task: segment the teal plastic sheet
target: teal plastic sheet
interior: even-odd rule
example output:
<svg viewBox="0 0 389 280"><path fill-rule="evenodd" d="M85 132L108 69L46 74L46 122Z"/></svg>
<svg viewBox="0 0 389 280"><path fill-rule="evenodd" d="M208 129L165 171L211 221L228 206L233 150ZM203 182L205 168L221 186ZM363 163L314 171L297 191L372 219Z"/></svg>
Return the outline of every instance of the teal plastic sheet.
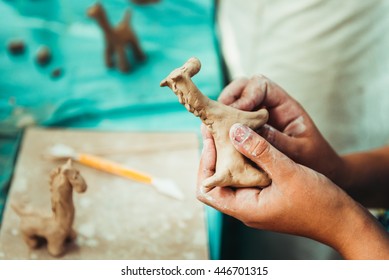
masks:
<svg viewBox="0 0 389 280"><path fill-rule="evenodd" d="M142 131L199 131L200 121L192 115L186 112L185 108L177 102L177 97L168 89L159 87L160 81L175 68L182 65L189 57L196 56L202 61L202 70L194 79L199 88L206 94L214 99L218 96L222 87L222 76L214 29L214 4L212 0L188 1L161 0L157 5L137 6L128 1L122 0L99 1L104 5L111 23L115 24L121 20L125 10L132 9L132 25L136 32L147 58L144 62L139 63L128 53L133 68L130 73L124 74L116 69L106 69L103 58L104 44L102 32L94 21L86 16L86 10L95 1L77 0L9 0L0 2L0 203L0 213L2 212L17 153L24 127L34 125L105 130ZM211 252L211 258L218 258L220 241L221 218L219 213L207 207ZM47 45L53 53L51 63L43 67L36 63L36 52L41 45ZM18 55L11 55L7 49L7 44L14 39L22 39L26 46L25 53ZM57 68L62 69L62 76L52 79L50 73Z"/></svg>

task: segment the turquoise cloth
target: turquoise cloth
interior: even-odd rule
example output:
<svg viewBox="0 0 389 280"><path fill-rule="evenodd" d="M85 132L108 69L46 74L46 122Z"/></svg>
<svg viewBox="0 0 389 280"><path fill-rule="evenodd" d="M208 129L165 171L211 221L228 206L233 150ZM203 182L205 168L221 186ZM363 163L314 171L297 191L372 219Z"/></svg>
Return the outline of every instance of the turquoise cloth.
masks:
<svg viewBox="0 0 389 280"><path fill-rule="evenodd" d="M379 222L383 225L385 229L389 232L389 210L382 210L380 214L377 215L377 218Z"/></svg>
<svg viewBox="0 0 389 280"><path fill-rule="evenodd" d="M203 63L201 72L194 78L195 82L204 93L214 99L218 96L222 87L222 76L214 29L214 0L192 0L162 0L157 5L137 6L128 1L120 0L101 1L105 7L111 22L116 23L120 21L126 8L132 8L132 23L148 59L140 64L131 58L133 69L129 74L122 74L116 69L105 69L103 55L104 46L103 35L95 22L86 16L86 9L95 1L79 0L42 0L38 1L22 0L0 1L0 195L0 215L2 212L24 125L35 125L105 130L140 131L193 131L198 133L200 121L184 109L170 89L159 87L160 81L175 68L182 65L190 56L197 56ZM209 228L211 259L219 258L221 226L221 214L207 207ZM44 67L38 66L35 61L36 52L40 45L46 45L52 50L53 58L50 64ZM22 39L26 45L25 54L11 56L6 47L9 41L16 38ZM50 72L58 66L63 70L63 75L55 79L50 78Z"/></svg>

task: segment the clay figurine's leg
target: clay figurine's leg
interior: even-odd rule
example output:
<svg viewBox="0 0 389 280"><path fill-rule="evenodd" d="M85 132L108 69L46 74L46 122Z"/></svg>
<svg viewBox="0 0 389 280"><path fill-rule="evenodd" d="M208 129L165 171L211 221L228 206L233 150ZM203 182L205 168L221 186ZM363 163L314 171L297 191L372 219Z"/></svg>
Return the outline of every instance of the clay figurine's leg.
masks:
<svg viewBox="0 0 389 280"><path fill-rule="evenodd" d="M247 167L239 172L240 176L237 179L236 186L245 186L260 187L264 187L268 186L271 182L271 180L267 174L267 173L261 170L259 170L254 167L250 166L245 166Z"/></svg>
<svg viewBox="0 0 389 280"><path fill-rule="evenodd" d="M68 242L75 240L77 238L77 234L75 230L73 229L72 228L69 234L66 239L67 243Z"/></svg>
<svg viewBox="0 0 389 280"><path fill-rule="evenodd" d="M29 247L30 248L35 249L33 248L37 248L39 243L38 244L38 239L37 237L33 235L23 234L23 238L25 242Z"/></svg>
<svg viewBox="0 0 389 280"><path fill-rule="evenodd" d="M51 255L56 257L61 255L64 251L64 240L62 239L54 238L50 238L46 241L48 241L48 246L47 244L48 251Z"/></svg>
<svg viewBox="0 0 389 280"><path fill-rule="evenodd" d="M128 72L130 68L130 66L126 55L125 48L122 46L118 47L117 46L116 50L118 62L119 69L123 72Z"/></svg>
<svg viewBox="0 0 389 280"><path fill-rule="evenodd" d="M220 173L215 173L214 175L204 180L202 185L204 186L202 187L208 188L217 186L222 187L228 186L225 181L228 176L228 174Z"/></svg>
<svg viewBox="0 0 389 280"><path fill-rule="evenodd" d="M252 129L254 130L258 129L264 125L267 122L268 118L268 111L266 109L262 109L254 112L240 112L239 118L240 122L248 126Z"/></svg>
<svg viewBox="0 0 389 280"><path fill-rule="evenodd" d="M139 61L141 61L145 60L146 57L144 53L140 47L139 43L136 41L132 42L131 41L130 45L134 53L135 58Z"/></svg>
<svg viewBox="0 0 389 280"><path fill-rule="evenodd" d="M237 187L263 187L268 186L271 182L271 180L265 172L257 169L251 166L247 166L242 170L235 170L236 174L239 174L239 176L233 176L230 169L224 170L217 172L212 176L204 180L202 186L208 188L217 186L220 187L232 186Z"/></svg>
<svg viewBox="0 0 389 280"><path fill-rule="evenodd" d="M113 58L114 50L113 46L110 44L108 44L105 49L105 63L106 67L112 68L114 66L114 62Z"/></svg>

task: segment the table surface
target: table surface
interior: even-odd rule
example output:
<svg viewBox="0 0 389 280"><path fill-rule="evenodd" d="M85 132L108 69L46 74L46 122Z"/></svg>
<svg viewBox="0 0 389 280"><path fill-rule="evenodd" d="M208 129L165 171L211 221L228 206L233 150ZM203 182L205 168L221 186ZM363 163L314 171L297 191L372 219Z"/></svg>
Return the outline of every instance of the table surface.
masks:
<svg viewBox="0 0 389 280"><path fill-rule="evenodd" d="M49 146L59 143L69 145L78 151L99 155L158 177L172 179L186 195L182 201L161 194L152 187L74 163L88 184L88 190L84 194L73 193L76 212L74 227L78 234L76 241L67 247L67 252L61 259L208 259L208 245L205 222L204 207L195 197L195 188L198 157L198 145L197 136L192 133L143 133L121 132L96 132L80 130L39 129L35 128L27 131L23 141L4 214L3 224L0 233L0 259L52 259L44 246L35 250L29 249L22 239L19 229L19 218L10 206L10 203L24 203L32 209L50 211L50 196L48 180L49 171L65 161L51 161L42 156Z"/></svg>

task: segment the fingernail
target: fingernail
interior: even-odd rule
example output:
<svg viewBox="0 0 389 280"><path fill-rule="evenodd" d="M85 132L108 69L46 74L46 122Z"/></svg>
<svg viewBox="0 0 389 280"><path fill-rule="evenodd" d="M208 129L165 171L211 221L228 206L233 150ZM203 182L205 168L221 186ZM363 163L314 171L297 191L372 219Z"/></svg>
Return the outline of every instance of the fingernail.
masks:
<svg viewBox="0 0 389 280"><path fill-rule="evenodd" d="M231 128L232 135L231 135L233 140L237 143L242 143L248 138L250 133L250 129L248 127L238 123L236 124L234 124Z"/></svg>

